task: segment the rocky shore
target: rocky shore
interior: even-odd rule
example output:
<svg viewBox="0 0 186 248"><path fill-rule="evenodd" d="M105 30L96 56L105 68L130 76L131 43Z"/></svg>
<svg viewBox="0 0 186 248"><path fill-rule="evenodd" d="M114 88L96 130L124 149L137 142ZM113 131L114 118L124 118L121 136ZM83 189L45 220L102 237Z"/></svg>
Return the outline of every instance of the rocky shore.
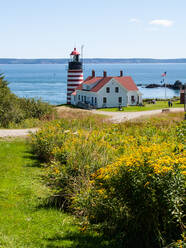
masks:
<svg viewBox="0 0 186 248"><path fill-rule="evenodd" d="M181 83L178 79L174 84L166 84L166 87L170 89L176 90L180 90L183 86L182 81ZM152 88L165 87L165 83L161 84L149 84L146 86L144 87L147 88Z"/></svg>

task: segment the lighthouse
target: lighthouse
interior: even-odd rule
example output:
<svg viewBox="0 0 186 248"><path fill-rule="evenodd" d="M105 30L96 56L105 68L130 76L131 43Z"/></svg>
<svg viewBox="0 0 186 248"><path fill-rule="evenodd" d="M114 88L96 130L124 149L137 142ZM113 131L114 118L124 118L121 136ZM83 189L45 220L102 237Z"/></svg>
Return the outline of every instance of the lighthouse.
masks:
<svg viewBox="0 0 186 248"><path fill-rule="evenodd" d="M70 55L70 60L68 64L68 71L67 88L67 104L71 104L71 95L75 90L83 81L83 74L82 63L80 60L80 53L74 48Z"/></svg>

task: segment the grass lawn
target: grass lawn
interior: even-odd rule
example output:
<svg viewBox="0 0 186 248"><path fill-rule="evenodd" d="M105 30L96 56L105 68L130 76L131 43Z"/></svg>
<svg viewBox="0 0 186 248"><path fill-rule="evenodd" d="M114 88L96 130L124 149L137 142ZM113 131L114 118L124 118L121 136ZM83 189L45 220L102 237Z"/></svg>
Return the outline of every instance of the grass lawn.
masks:
<svg viewBox="0 0 186 248"><path fill-rule="evenodd" d="M155 110L159 109L168 108L168 102L166 101L157 101L156 104L148 104L146 103L144 107L137 106L133 106L123 107L123 111L128 112L136 112L140 111ZM118 112L116 111L120 112L122 112L117 109L119 108L102 108L104 109L99 109L99 110L103 111ZM180 102L173 102L173 108L180 108L184 107L184 105L179 103Z"/></svg>
<svg viewBox="0 0 186 248"><path fill-rule="evenodd" d="M51 248L59 247L63 248L70 247L74 248L79 247L83 248L104 247L109 247L107 242L101 242L100 237L94 233L84 233L80 232L78 226L74 223L76 222L75 218L70 215L65 214L55 209L42 207L43 200L49 195L49 191L41 182L42 169L38 168L35 160L31 157L27 151L26 141L17 139L18 140L0 140L0 248Z"/></svg>

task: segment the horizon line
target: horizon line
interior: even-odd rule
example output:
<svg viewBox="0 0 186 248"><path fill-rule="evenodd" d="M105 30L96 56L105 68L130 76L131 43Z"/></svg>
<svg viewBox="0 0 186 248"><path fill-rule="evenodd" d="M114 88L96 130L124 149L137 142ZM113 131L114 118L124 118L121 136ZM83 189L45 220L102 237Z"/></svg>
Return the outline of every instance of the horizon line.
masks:
<svg viewBox="0 0 186 248"><path fill-rule="evenodd" d="M88 59L106 59L110 60L111 58L112 60L119 59L124 59L122 60L129 59L127 60L134 59L144 59L161 60L177 60L186 59L186 57L169 58L160 58L144 57L133 57L123 58L119 57L115 58L109 57L86 57L88 58L83 58L83 60ZM45 60L52 59L50 60L54 59L56 60L63 59L67 60L70 58L60 57L49 57L33 58L25 58L9 57L0 57L0 59L9 59L24 60L22 59L27 60L40 60L40 59Z"/></svg>

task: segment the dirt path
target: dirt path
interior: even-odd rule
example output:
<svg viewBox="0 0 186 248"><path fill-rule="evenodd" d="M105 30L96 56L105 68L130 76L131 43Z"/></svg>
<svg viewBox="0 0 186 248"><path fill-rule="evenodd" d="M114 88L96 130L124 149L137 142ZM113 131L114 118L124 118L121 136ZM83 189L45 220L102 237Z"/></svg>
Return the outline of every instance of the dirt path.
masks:
<svg viewBox="0 0 186 248"><path fill-rule="evenodd" d="M143 116L149 116L158 114L162 113L162 112L161 108L160 110L143 111L137 112L114 112L102 111L92 110L91 112L96 114L100 114L109 116L112 118L110 118L112 122L117 123L133 119L139 118ZM171 111L169 112L177 112L184 111L184 109L182 108L173 108L169 110Z"/></svg>
<svg viewBox="0 0 186 248"><path fill-rule="evenodd" d="M32 132L36 132L37 130L37 128L32 128L28 129L0 129L0 137L15 137L26 136L30 133Z"/></svg>

